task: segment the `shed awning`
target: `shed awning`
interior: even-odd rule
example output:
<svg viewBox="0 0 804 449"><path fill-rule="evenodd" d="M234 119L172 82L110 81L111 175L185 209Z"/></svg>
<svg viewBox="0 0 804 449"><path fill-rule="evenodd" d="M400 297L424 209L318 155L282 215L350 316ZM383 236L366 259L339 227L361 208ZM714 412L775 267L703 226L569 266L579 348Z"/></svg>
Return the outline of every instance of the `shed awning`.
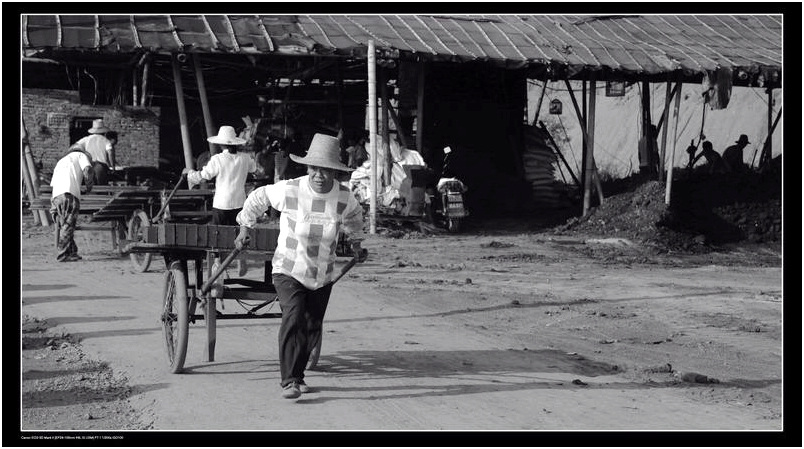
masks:
<svg viewBox="0 0 804 449"><path fill-rule="evenodd" d="M690 73L701 73L722 68L747 71L782 70L782 15L634 15L630 16L546 15L382 15L25 15L22 21L22 45L27 54L39 50L132 53L147 51L159 53L189 52L193 53L351 55L364 54L370 39L385 57L464 61L490 61L512 67L535 65L556 65L570 67L572 72L584 69L604 69L627 74L653 75L680 70Z"/></svg>

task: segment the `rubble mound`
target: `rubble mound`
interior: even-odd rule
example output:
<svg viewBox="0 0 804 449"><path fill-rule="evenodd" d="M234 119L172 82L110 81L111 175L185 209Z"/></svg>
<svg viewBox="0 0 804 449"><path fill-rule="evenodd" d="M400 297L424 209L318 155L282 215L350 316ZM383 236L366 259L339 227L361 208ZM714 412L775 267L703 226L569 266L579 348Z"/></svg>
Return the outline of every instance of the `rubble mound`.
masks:
<svg viewBox="0 0 804 449"><path fill-rule="evenodd" d="M665 204L665 184L655 180L641 179L637 176L604 184L602 189L607 195L603 202L584 217L574 217L554 230L560 234L579 234L623 238L654 246L661 250L692 252L708 252L715 245L747 241L754 243L773 243L781 241L781 177L773 173L746 172L714 175L699 171L690 173L685 172L674 178L671 188L671 203Z"/></svg>

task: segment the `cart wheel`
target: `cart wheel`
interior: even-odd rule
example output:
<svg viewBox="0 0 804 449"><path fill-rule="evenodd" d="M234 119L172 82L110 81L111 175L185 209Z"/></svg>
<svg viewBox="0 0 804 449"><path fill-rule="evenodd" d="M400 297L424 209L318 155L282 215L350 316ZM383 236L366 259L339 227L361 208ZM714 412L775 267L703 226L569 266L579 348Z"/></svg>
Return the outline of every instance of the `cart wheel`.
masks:
<svg viewBox="0 0 804 449"><path fill-rule="evenodd" d="M307 368L309 370L315 370L316 366L317 366L320 355L322 343L323 335L323 328L319 334L309 358Z"/></svg>
<svg viewBox="0 0 804 449"><path fill-rule="evenodd" d="M174 261L166 272L163 294L163 306L161 318L165 338L167 353L170 364L171 373L180 373L183 368L187 350L189 327L189 307L187 295L187 285L186 276L182 269L180 261Z"/></svg>
<svg viewBox="0 0 804 449"><path fill-rule="evenodd" d="M128 230L127 234L128 240L135 241L140 241L144 240L143 233L144 228L148 227L150 222L146 214L141 210L136 210L133 215L128 224ZM135 269L139 272L146 272L150 265L153 255L152 253L139 253L131 252L130 257L131 261Z"/></svg>

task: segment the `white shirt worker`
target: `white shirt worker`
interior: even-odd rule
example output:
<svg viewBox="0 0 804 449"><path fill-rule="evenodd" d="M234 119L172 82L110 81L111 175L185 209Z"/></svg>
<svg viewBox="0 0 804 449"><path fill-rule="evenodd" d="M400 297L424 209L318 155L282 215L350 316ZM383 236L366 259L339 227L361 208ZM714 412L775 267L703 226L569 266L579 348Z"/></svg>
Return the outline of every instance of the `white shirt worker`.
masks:
<svg viewBox="0 0 804 449"><path fill-rule="evenodd" d="M198 184L203 180L209 181L216 177L214 198L212 207L223 210L241 209L246 199L245 184L248 173L254 173L257 168L256 161L249 155L243 152L231 153L227 148L212 156L207 164L199 171L191 171L187 175L189 185Z"/></svg>

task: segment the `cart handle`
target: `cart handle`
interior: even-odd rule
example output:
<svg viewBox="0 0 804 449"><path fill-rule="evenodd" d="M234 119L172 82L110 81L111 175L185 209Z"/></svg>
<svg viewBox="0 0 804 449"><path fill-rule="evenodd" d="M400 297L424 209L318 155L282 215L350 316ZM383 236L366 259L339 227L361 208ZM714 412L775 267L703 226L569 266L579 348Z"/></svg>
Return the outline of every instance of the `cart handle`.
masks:
<svg viewBox="0 0 804 449"><path fill-rule="evenodd" d="M354 257L346 263L341 269L339 273L339 274L329 283L334 284L344 276L357 262L357 257Z"/></svg>
<svg viewBox="0 0 804 449"><path fill-rule="evenodd" d="M243 250L235 247L223 261L219 266L217 270L211 274L210 278L201 286L201 295L203 296L207 294L211 289L212 285L223 272L239 254Z"/></svg>
<svg viewBox="0 0 804 449"><path fill-rule="evenodd" d="M169 202L175 194L182 181L186 176L185 172L180 175L180 178L158 212L151 220L152 223L156 223L161 217L165 211L169 204Z"/></svg>

